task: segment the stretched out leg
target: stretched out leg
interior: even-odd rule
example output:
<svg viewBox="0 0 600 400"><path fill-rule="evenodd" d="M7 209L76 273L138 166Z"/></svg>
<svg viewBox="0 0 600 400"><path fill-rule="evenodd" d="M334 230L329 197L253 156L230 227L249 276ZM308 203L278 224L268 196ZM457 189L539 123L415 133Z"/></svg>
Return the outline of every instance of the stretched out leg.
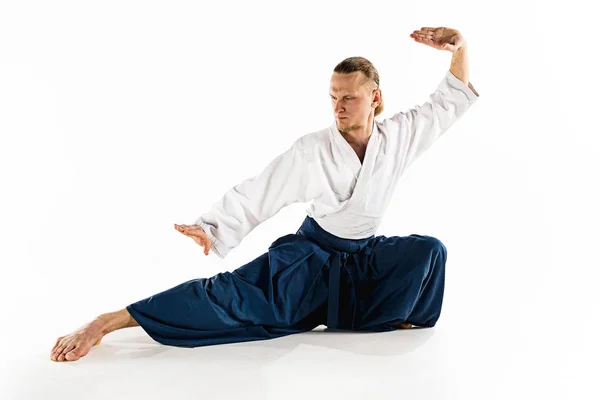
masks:
<svg viewBox="0 0 600 400"><path fill-rule="evenodd" d="M217 273L214 277L193 279L127 306L127 310L149 336L161 344L183 347L192 347L270 339L311 330L323 322L323 317L319 310L326 301L328 292L321 271L330 255L300 236L290 235L275 242L266 253L232 272Z"/></svg>
<svg viewBox="0 0 600 400"><path fill-rule="evenodd" d="M212 277L195 279L188 281L129 305L124 310L102 315L69 335L58 339L50 358L56 361L74 361L85 355L104 335L117 329L138 325L155 340L162 344L183 347L193 347L226 343L268 339L308 331L325 322L326 315L324 305L327 299L328 291L321 272L329 257L328 253L301 235L287 235L274 242L266 253L232 272L219 273Z"/></svg>
<svg viewBox="0 0 600 400"><path fill-rule="evenodd" d="M109 333L122 328L138 326L138 323L134 320L126 309L123 309L115 312L103 314L99 316L95 319L68 335L58 338L51 352L50 360L57 361L74 361L86 355L93 346L100 343L103 336Z"/></svg>

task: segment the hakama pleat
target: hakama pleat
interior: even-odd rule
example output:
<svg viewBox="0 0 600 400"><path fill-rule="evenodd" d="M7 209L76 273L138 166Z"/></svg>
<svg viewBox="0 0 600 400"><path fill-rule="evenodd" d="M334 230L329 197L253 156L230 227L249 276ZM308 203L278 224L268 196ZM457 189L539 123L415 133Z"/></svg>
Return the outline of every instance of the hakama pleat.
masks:
<svg viewBox="0 0 600 400"><path fill-rule="evenodd" d="M361 331L387 331L396 329L396 324L407 321L418 326L433 327L440 316L443 296L446 248L440 241L430 236L414 235L399 237L372 236L364 239L343 239L324 231L313 218L307 217L296 233L283 236L272 243L265 254L231 272L223 272L207 278L193 279L127 306L127 310L143 329L157 342L168 345L190 347L268 339L309 331L320 325L335 329Z"/></svg>

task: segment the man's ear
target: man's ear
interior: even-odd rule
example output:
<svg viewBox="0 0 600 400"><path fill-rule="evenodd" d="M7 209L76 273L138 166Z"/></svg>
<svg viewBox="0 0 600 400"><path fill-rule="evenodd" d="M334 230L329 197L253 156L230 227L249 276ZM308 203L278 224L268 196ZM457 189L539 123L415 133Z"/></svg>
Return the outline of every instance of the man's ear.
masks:
<svg viewBox="0 0 600 400"><path fill-rule="evenodd" d="M377 88L378 89L374 89L373 92L374 93L372 103L376 103L375 102L379 104L381 103L382 97L381 89Z"/></svg>

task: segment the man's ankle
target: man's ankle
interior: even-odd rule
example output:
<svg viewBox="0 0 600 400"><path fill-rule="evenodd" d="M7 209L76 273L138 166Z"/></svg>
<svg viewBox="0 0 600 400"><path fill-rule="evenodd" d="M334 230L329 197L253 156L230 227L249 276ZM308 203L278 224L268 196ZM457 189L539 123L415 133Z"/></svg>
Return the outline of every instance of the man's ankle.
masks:
<svg viewBox="0 0 600 400"><path fill-rule="evenodd" d="M116 312L114 312L103 314L95 319L100 322L100 328L104 336L105 335L116 330L131 326L131 322L132 318L125 308Z"/></svg>

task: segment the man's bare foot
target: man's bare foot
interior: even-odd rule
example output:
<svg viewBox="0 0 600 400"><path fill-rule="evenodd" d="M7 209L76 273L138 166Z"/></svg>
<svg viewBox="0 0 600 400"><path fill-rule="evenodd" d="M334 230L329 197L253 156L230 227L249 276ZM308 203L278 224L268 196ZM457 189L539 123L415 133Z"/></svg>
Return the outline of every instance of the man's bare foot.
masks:
<svg viewBox="0 0 600 400"><path fill-rule="evenodd" d="M402 329L409 329L413 327L413 324L407 322L403 322L396 325L397 328Z"/></svg>
<svg viewBox="0 0 600 400"><path fill-rule="evenodd" d="M63 337L58 338L51 353L51 360L56 361L74 361L86 355L93 346L99 344L104 335L103 330L104 322L99 319L96 319L70 334Z"/></svg>
<svg viewBox="0 0 600 400"><path fill-rule="evenodd" d="M100 343L103 336L113 331L124 328L129 327L139 326L126 309L123 309L118 311L101 315L94 320L69 335L58 338L51 353L51 360L56 361L74 361L86 355L92 347Z"/></svg>

